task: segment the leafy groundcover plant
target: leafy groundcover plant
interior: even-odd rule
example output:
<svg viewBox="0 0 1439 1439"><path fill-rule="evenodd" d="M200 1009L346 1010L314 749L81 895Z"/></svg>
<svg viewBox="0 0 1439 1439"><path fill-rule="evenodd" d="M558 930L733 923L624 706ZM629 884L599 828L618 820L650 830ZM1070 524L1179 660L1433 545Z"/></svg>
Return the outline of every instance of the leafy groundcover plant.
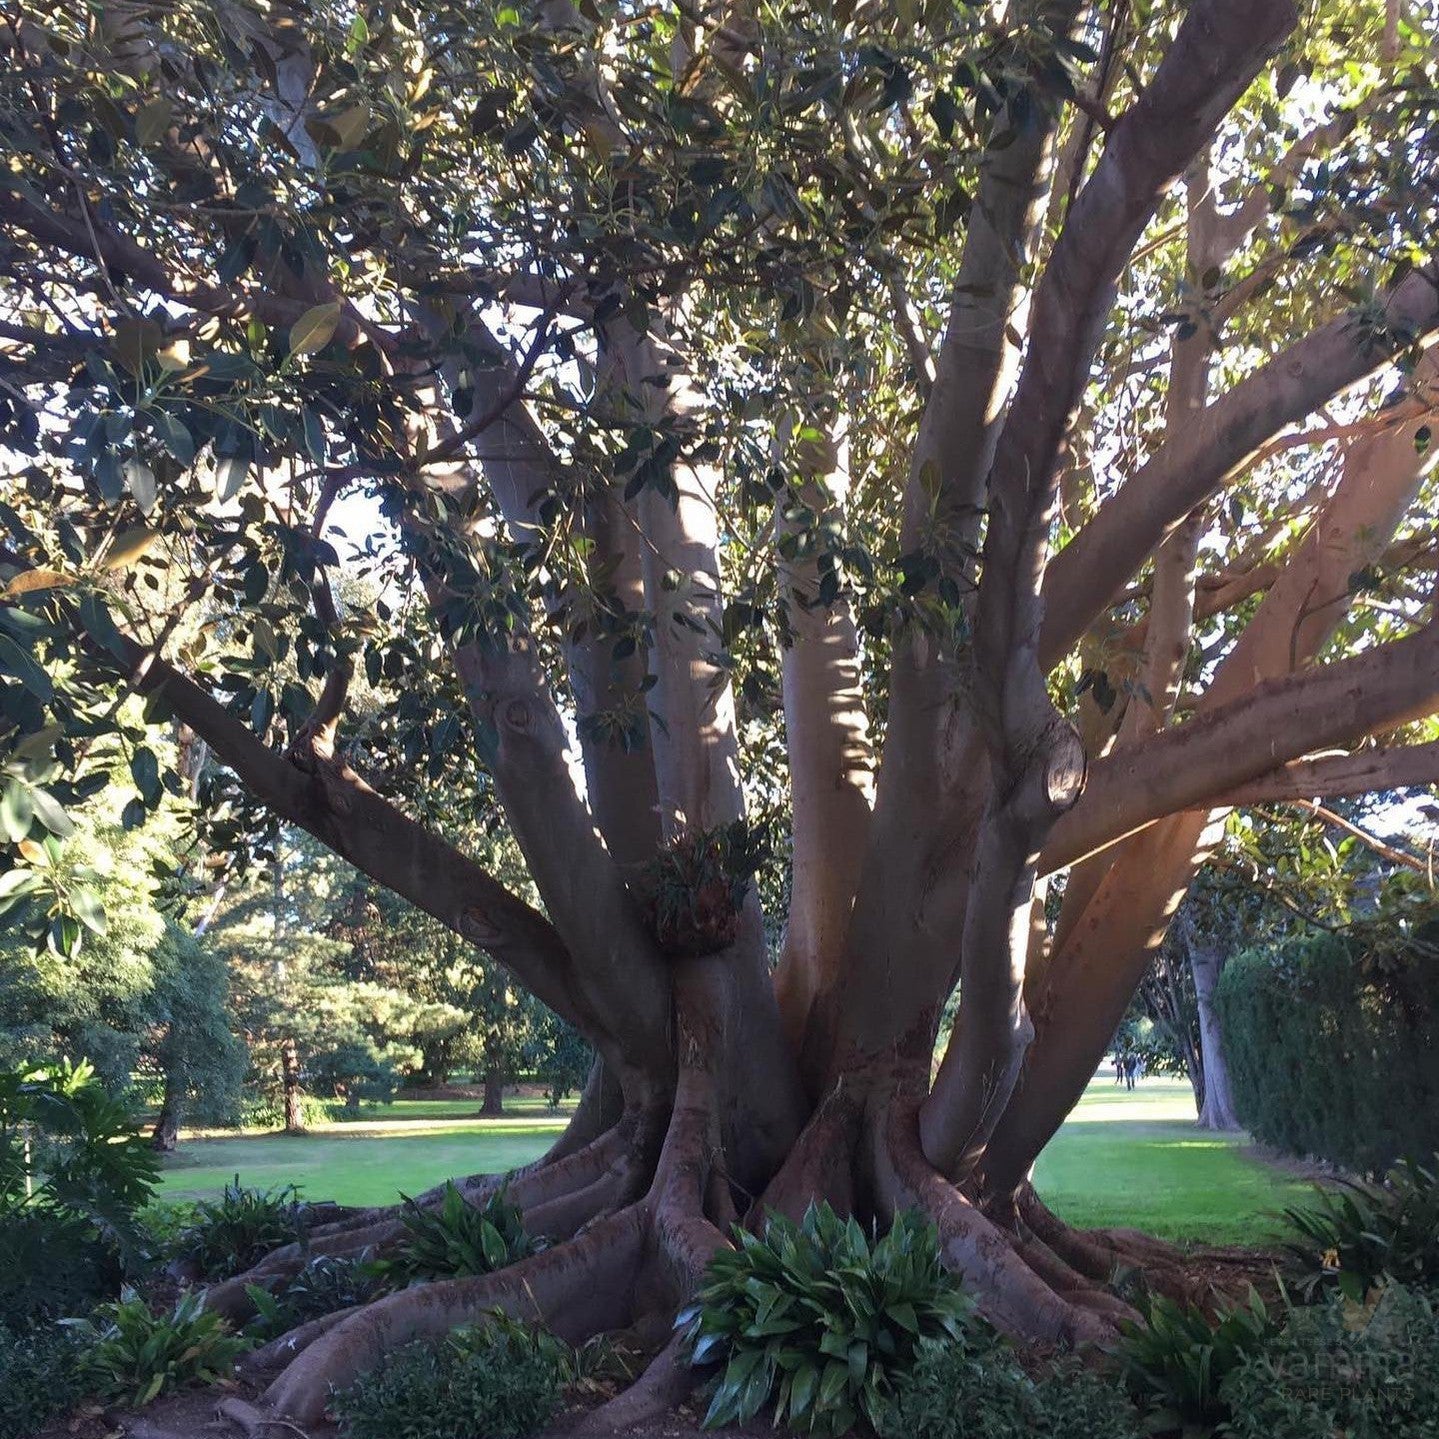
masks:
<svg viewBox="0 0 1439 1439"><path fill-rule="evenodd" d="M374 1271L385 1283L399 1287L411 1282L436 1278L488 1274L537 1252L541 1244L524 1230L521 1211L507 1200L503 1191L490 1195L482 1205L471 1205L452 1183L447 1184L441 1205L433 1209L423 1209L407 1197L403 1221L405 1233L395 1254L374 1262Z"/></svg>
<svg viewBox="0 0 1439 1439"><path fill-rule="evenodd" d="M246 1331L262 1341L274 1338L313 1319L367 1302L379 1293L380 1285L372 1264L362 1260L320 1256L312 1259L276 1293L254 1283L245 1287L256 1309L256 1314Z"/></svg>
<svg viewBox="0 0 1439 1439"><path fill-rule="evenodd" d="M332 1396L331 1408L346 1439L521 1439L546 1425L558 1409L564 1385L571 1375L571 1351L555 1337L496 1314L482 1324L455 1330L440 1344L413 1343L398 1350L351 1387Z"/></svg>
<svg viewBox="0 0 1439 1439"><path fill-rule="evenodd" d="M1336 1294L1321 1305L1293 1311L1283 1330L1262 1351L1246 1355L1222 1383L1222 1393L1231 1416L1227 1433L1235 1439L1433 1439L1439 1436L1439 1307L1433 1294L1391 1283L1365 1306Z"/></svg>
<svg viewBox="0 0 1439 1439"><path fill-rule="evenodd" d="M1114 1379L1083 1369L1074 1359L1064 1359L1033 1379L1021 1368L1011 1347L991 1331L976 1325L962 1340L928 1339L917 1344L912 1365L893 1379L893 1397L876 1428L883 1439L1058 1439L1140 1439L1140 1414Z"/></svg>
<svg viewBox="0 0 1439 1439"><path fill-rule="evenodd" d="M44 1325L20 1334L0 1327L0 1439L31 1439L47 1422L69 1409L84 1396L83 1355L81 1340L66 1328Z"/></svg>
<svg viewBox="0 0 1439 1439"><path fill-rule="evenodd" d="M736 1227L734 1249L717 1254L710 1263L706 1284L675 1322L685 1330L694 1364L725 1363L705 1418L705 1427L747 1421L773 1398L776 1422L824 1434L840 1434L863 1417L877 1427L889 1403L893 1376L909 1366L917 1345L926 1338L964 1339L972 1308L940 1261L935 1229L917 1214L899 1213L885 1236L873 1238L854 1220L843 1221L826 1205L811 1205L799 1226L779 1214L770 1216L760 1237Z"/></svg>
<svg viewBox="0 0 1439 1439"><path fill-rule="evenodd" d="M177 1242L177 1256L190 1263L206 1279L224 1279L245 1271L270 1251L303 1238L306 1230L305 1208L294 1185L262 1190L241 1186L238 1175L226 1185L220 1200L197 1203L194 1221Z"/></svg>
<svg viewBox="0 0 1439 1439"><path fill-rule="evenodd" d="M1212 1319L1201 1307L1154 1295L1146 1303L1145 1323L1125 1325L1120 1351L1126 1381L1135 1397L1148 1406L1148 1426L1152 1431L1204 1435L1221 1432L1231 1413L1222 1391L1223 1380L1249 1357L1261 1352L1280 1328L1259 1294L1251 1288L1246 1304L1220 1307Z"/></svg>
<svg viewBox="0 0 1439 1439"><path fill-rule="evenodd" d="M134 1289L126 1288L119 1301L99 1308L92 1319L68 1322L86 1349L84 1368L89 1390L99 1396L139 1407L164 1394L191 1384L223 1383L232 1379L237 1359L252 1346L252 1340L232 1334L222 1317L205 1309L203 1295L197 1292L183 1295L169 1312L156 1313Z"/></svg>
<svg viewBox="0 0 1439 1439"><path fill-rule="evenodd" d="M1382 1184L1372 1185L1349 1180L1319 1188L1317 1199L1308 1205L1286 1208L1283 1213L1295 1237L1284 1246L1294 1268L1294 1287L1307 1299L1317 1299L1326 1289L1337 1288L1352 1300L1360 1300L1386 1276L1406 1285L1439 1285L1439 1158L1437 1154L1428 1165L1401 1161L1390 1170Z"/></svg>

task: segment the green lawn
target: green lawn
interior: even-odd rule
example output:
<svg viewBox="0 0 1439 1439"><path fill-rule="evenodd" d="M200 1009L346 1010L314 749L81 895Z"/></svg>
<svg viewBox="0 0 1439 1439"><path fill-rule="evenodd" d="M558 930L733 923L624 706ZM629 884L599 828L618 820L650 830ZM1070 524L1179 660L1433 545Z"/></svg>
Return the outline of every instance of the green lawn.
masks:
<svg viewBox="0 0 1439 1439"><path fill-rule="evenodd" d="M1039 1162L1036 1178L1041 1193L1057 1212L1078 1225L1128 1225L1165 1237L1219 1242L1262 1241L1274 1233L1267 1213L1306 1194L1306 1186L1243 1154L1237 1142L1196 1131L1190 1089L1181 1081L1146 1079L1132 1094L1098 1078ZM473 1101L406 1101L366 1111L362 1121L331 1125L303 1137L253 1133L188 1139L166 1164L162 1193L173 1200L205 1197L218 1191L235 1173L249 1185L298 1184L308 1197L354 1204L391 1203L399 1191L414 1194L450 1176L505 1170L539 1156L564 1126L569 1110L549 1111L539 1099L508 1100L504 1119L477 1119Z"/></svg>
<svg viewBox="0 0 1439 1439"><path fill-rule="evenodd" d="M1057 1213L1078 1226L1118 1225L1137 1228L1170 1239L1198 1239L1213 1243L1264 1242L1277 1233L1269 1213L1312 1194L1310 1187L1245 1154L1241 1142L1195 1129L1192 1089L1182 1080L1143 1079L1131 1094L1104 1077L1091 1083L1083 1099L1038 1162L1035 1178L1038 1191Z"/></svg>

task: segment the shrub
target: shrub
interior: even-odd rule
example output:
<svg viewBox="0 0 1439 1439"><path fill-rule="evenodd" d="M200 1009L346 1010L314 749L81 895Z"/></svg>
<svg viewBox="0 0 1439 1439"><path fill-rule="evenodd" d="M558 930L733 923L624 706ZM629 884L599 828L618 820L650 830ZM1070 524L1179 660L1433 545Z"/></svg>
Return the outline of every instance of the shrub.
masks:
<svg viewBox="0 0 1439 1439"><path fill-rule="evenodd" d="M306 1322L351 1306L366 1303L376 1295L379 1285L371 1266L362 1261L323 1256L311 1259L277 1294L257 1285L247 1285L247 1291L256 1307L256 1317L248 1327L248 1332L262 1340L274 1338Z"/></svg>
<svg viewBox="0 0 1439 1439"><path fill-rule="evenodd" d="M993 1336L977 1329L967 1342L924 1340L916 1347L913 1365L895 1377L893 1397L877 1428L883 1439L1027 1439L1034 1434L1056 1439L1138 1439L1140 1428L1137 1411L1119 1387L1111 1380L1065 1361L1035 1381L1022 1370L1008 1346Z"/></svg>
<svg viewBox="0 0 1439 1439"><path fill-rule="evenodd" d="M1311 1205L1286 1208L1284 1215L1296 1236L1284 1246L1296 1268L1295 1287L1310 1300L1326 1287L1336 1286L1353 1299L1359 1300L1386 1275L1406 1284L1431 1285L1439 1282L1439 1158L1436 1154L1433 1167L1400 1162L1379 1186L1344 1181L1320 1190Z"/></svg>
<svg viewBox="0 0 1439 1439"><path fill-rule="evenodd" d="M1391 1284L1368 1311L1335 1294L1322 1306L1293 1311L1282 1333L1260 1353L1246 1356L1224 1381L1222 1391L1232 1416L1229 1431L1236 1439L1327 1439L1327 1435L1357 1439L1434 1439L1439 1433L1439 1315L1432 1295Z"/></svg>
<svg viewBox="0 0 1439 1439"><path fill-rule="evenodd" d="M771 1397L776 1401L776 1421L835 1435L854 1425L861 1414L876 1425L888 1404L892 1374L907 1368L919 1340L942 1335L961 1340L969 1323L970 1306L940 1262L935 1229L916 1214L900 1213L885 1236L872 1240L857 1222L840 1220L828 1205L810 1206L799 1226L780 1215L770 1215L762 1238L737 1227L735 1249L715 1254L695 1302L676 1319L692 1344L692 1363L726 1362L705 1419L706 1428L751 1419Z"/></svg>
<svg viewBox="0 0 1439 1439"><path fill-rule="evenodd" d="M1221 1393L1222 1381L1249 1356L1259 1353L1278 1329L1260 1296L1251 1288L1247 1304L1221 1308L1212 1321L1201 1308L1154 1296L1148 1302L1145 1323L1125 1325L1119 1353L1130 1390L1149 1407L1151 1429L1183 1429L1186 1434L1214 1434L1229 1417L1229 1408Z"/></svg>
<svg viewBox="0 0 1439 1439"><path fill-rule="evenodd" d="M97 1309L94 1319L69 1322L89 1346L84 1369L95 1390L103 1397L117 1399L138 1408L160 1395L193 1383L214 1383L231 1379L238 1357L251 1347L251 1341L232 1334L220 1315L205 1310L203 1294L193 1293L182 1296L168 1313L158 1314L132 1289L125 1289L120 1300Z"/></svg>
<svg viewBox="0 0 1439 1439"><path fill-rule="evenodd" d="M568 1350L552 1336L497 1317L492 1322L456 1331L439 1345L411 1344L395 1352L353 1386L334 1395L331 1405L345 1439L520 1439L546 1425L557 1410L568 1371Z"/></svg>
<svg viewBox="0 0 1439 1439"><path fill-rule="evenodd" d="M0 1327L0 1439L30 1439L45 1423L72 1407L84 1394L81 1345L75 1336L62 1327L43 1327L19 1335Z"/></svg>
<svg viewBox="0 0 1439 1439"><path fill-rule="evenodd" d="M1389 916L1353 928L1347 933L1293 938L1272 951L1252 951L1233 957L1222 973L1217 993L1225 1050L1239 1116L1259 1140L1293 1154L1318 1156L1365 1175L1383 1173L1397 1158L1429 1155L1439 1148L1439 919L1408 929Z"/></svg>
<svg viewBox="0 0 1439 1439"><path fill-rule="evenodd" d="M536 1252L540 1246L524 1229L520 1210L506 1199L503 1189L491 1195L480 1205L469 1204L453 1183L448 1183L440 1206L425 1210L406 1196L402 1219L405 1233L393 1255L374 1262L372 1271L387 1282L402 1285L419 1280L491 1273Z"/></svg>
<svg viewBox="0 0 1439 1439"><path fill-rule="evenodd" d="M0 1318L15 1330L88 1311L97 1303L118 1293L125 1275L120 1250L85 1217L57 1207L33 1204L15 1206L0 1214Z"/></svg>
<svg viewBox="0 0 1439 1439"><path fill-rule="evenodd" d="M194 1224L183 1233L176 1246L177 1254L192 1263L207 1278L222 1279L244 1271L272 1250L303 1238L306 1228L304 1208L299 1201L299 1191L292 1185L263 1190L242 1187L237 1174L233 1182L226 1185L220 1201L202 1201L196 1205Z"/></svg>

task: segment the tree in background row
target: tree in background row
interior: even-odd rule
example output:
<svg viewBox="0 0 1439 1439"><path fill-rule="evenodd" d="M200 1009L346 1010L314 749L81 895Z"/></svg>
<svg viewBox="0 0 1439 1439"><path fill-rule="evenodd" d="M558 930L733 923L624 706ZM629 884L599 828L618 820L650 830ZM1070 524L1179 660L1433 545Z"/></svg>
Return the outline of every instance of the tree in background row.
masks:
<svg viewBox="0 0 1439 1439"><path fill-rule="evenodd" d="M223 769L205 796L210 847L241 862L283 818L489 955L593 1043L601 1062L566 1138L509 1192L555 1245L506 1274L386 1296L308 1344L266 1394L269 1409L308 1421L397 1335L437 1332L507 1298L578 1338L689 1291L739 1213L827 1201L870 1218L923 1210L984 1313L1015 1336L1050 1343L1111 1334L1113 1264L1166 1262L1140 1239L1076 1234L1047 1211L1027 1175L1084 1088L1229 808L1432 783L1439 644L1433 609L1435 234L1432 52L1397 4L1344 2L1301 17L1289 0L860 4L570 5L118 3L28 5L1 76L5 441L32 461L7 487L0 727L23 782L62 805L84 784L94 738L144 739L113 704L117 686L202 736ZM777 806L792 818L788 913L766 922L758 821ZM525 858L542 911L470 852L472 830L502 816ZM31 917L51 902L42 877L13 849L0 897ZM677 1345L609 1417L627 1423L671 1395ZM1037 890L1063 871L1064 899L1051 929ZM934 1071L936 1027L957 988L956 1020ZM71 939L64 902L39 937Z"/></svg>

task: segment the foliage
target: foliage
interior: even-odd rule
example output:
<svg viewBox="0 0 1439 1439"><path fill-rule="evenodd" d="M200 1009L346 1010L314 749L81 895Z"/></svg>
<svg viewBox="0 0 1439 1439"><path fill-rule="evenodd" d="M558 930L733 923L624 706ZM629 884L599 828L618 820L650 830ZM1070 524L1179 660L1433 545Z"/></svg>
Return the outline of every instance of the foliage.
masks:
<svg viewBox="0 0 1439 1439"><path fill-rule="evenodd" d="M1439 1149L1439 920L1422 910L1414 920L1385 912L1346 931L1294 938L1268 951L1250 951L1233 957L1221 975L1217 997L1235 1100L1241 1120L1259 1140L1293 1154L1318 1156L1360 1173L1380 1174L1399 1157L1428 1155Z"/></svg>
<svg viewBox="0 0 1439 1439"><path fill-rule="evenodd" d="M238 1175L225 1186L221 1199L197 1203L194 1223L181 1235L177 1248L178 1255L192 1264L208 1279L221 1279L243 1272L272 1250L303 1238L306 1231L305 1212L296 1187L288 1185L262 1190L241 1186Z"/></svg>
<svg viewBox="0 0 1439 1439"><path fill-rule="evenodd" d="M245 1287L256 1308L256 1316L247 1327L247 1331L261 1340L272 1339L309 1321L337 1311L367 1302L376 1296L379 1287L376 1275L364 1260L318 1256L311 1259L276 1292L254 1284Z"/></svg>
<svg viewBox="0 0 1439 1439"><path fill-rule="evenodd" d="M394 1253L374 1262L375 1272L396 1285L443 1277L488 1274L537 1252L541 1244L525 1232L521 1211L506 1199L504 1189L488 1195L482 1204L470 1204L452 1182L446 1184L441 1204L427 1209L407 1197L401 1218L405 1230Z"/></svg>
<svg viewBox="0 0 1439 1439"><path fill-rule="evenodd" d="M148 1248L135 1214L151 1198L158 1176L158 1160L136 1131L127 1107L106 1094L87 1063L0 1074L0 1312L10 1324L23 1325L83 1310L103 1296L114 1294L125 1271L140 1268Z"/></svg>
<svg viewBox="0 0 1439 1439"><path fill-rule="evenodd" d="M48 1421L71 1407L84 1393L82 1350L77 1337L67 1328L58 1326L37 1328L19 1335L0 1325L0 1439L31 1439Z"/></svg>
<svg viewBox="0 0 1439 1439"><path fill-rule="evenodd" d="M1439 1433L1439 1313L1432 1293L1390 1284L1370 1307L1361 1307L1335 1294L1322 1306L1294 1310L1281 1333L1261 1351L1247 1354L1223 1382L1222 1392L1231 1416L1229 1430L1234 1439L1313 1439L1341 1435L1348 1439L1434 1439Z"/></svg>
<svg viewBox="0 0 1439 1439"><path fill-rule="evenodd" d="M665 953L676 957L697 956L718 952L734 943L739 917L753 877L768 856L768 845L743 820L714 829L688 828L676 836L645 865L634 883L656 941Z"/></svg>
<svg viewBox="0 0 1439 1439"><path fill-rule="evenodd" d="M1119 1353L1130 1390L1147 1404L1153 1429L1182 1429L1186 1435L1214 1434L1230 1415L1221 1390L1224 1379L1248 1356L1260 1352L1279 1328L1258 1293L1251 1288L1247 1304L1219 1306L1213 1318L1198 1306L1182 1304L1162 1296L1151 1296L1146 1304L1143 1324L1125 1324Z"/></svg>
<svg viewBox="0 0 1439 1439"><path fill-rule="evenodd" d="M331 1407L345 1439L519 1439L543 1427L555 1413L568 1372L567 1350L550 1335L496 1319L454 1332L439 1345L411 1344L392 1353L352 1387L333 1396Z"/></svg>
<svg viewBox="0 0 1439 1439"><path fill-rule="evenodd" d="M916 1213L900 1212L884 1236L872 1239L854 1219L842 1221L827 1204L809 1206L799 1226L782 1215L770 1214L761 1237L736 1227L734 1249L717 1253L710 1262L705 1284L676 1321L692 1345L691 1360L696 1365L722 1361L726 1364L704 1420L706 1428L748 1420L773 1398L777 1422L819 1433L842 1433L862 1417L877 1425L888 1401L894 1374L906 1369L920 1340L941 1335L960 1342L969 1323L970 1305L940 1262L935 1228Z"/></svg>
<svg viewBox="0 0 1439 1439"><path fill-rule="evenodd" d="M100 1394L140 1408L158 1396L190 1384L225 1382L232 1378L236 1361L252 1344L248 1339L232 1334L221 1316L205 1309L203 1293L183 1294L168 1313L156 1313L136 1290L126 1288L118 1301L100 1307L92 1319L69 1321L88 1346L85 1364L87 1380Z"/></svg>
<svg viewBox="0 0 1439 1439"><path fill-rule="evenodd" d="M118 1292L126 1270L116 1245L81 1214L48 1205L19 1205L0 1212L0 1319L17 1329L86 1312L98 1302Z"/></svg>
<svg viewBox="0 0 1439 1439"><path fill-rule="evenodd" d="M1295 1236L1284 1247L1297 1269L1296 1288L1311 1300L1326 1287L1337 1286L1349 1299L1360 1300L1385 1277L1410 1285L1439 1285L1439 1156L1428 1166L1400 1161L1378 1186L1345 1180L1328 1187L1318 1187L1316 1198L1309 1205L1288 1207L1282 1212Z"/></svg>
<svg viewBox="0 0 1439 1439"><path fill-rule="evenodd" d="M1114 1381L1065 1360L1033 1379L1018 1364L1012 1349L991 1334L976 1328L961 1341L931 1338L917 1345L912 1365L895 1376L893 1396L877 1428L883 1439L1024 1439L1037 1434L1063 1439L1139 1439L1139 1414Z"/></svg>

